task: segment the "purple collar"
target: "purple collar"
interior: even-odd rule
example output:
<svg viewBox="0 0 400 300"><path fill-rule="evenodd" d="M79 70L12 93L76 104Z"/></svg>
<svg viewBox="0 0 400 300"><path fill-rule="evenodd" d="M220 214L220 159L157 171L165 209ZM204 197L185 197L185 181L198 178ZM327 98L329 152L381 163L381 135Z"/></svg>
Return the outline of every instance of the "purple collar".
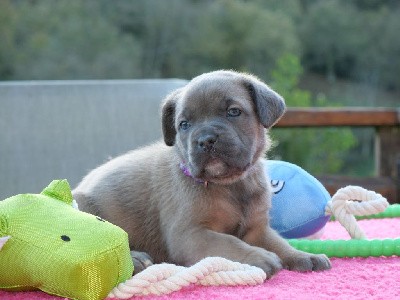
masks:
<svg viewBox="0 0 400 300"><path fill-rule="evenodd" d="M196 183L201 184L203 184L206 188L208 185L208 181L204 181L198 178L196 178L192 175L190 171L184 162L181 162L179 166L184 175L193 179Z"/></svg>

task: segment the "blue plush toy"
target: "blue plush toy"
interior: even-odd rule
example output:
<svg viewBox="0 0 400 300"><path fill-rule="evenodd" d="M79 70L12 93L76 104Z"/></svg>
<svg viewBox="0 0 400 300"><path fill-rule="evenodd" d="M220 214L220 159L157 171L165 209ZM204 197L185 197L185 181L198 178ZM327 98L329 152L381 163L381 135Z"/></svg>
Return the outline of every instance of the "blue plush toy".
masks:
<svg viewBox="0 0 400 300"><path fill-rule="evenodd" d="M272 197L272 208L270 212L271 227L278 231L279 234L285 238L300 238L313 236L317 237L321 234L323 229L330 217L331 216L325 214L325 209L328 202L331 198L328 192L318 180L303 169L296 165L284 161L264 160L265 169L271 181L274 193Z"/></svg>

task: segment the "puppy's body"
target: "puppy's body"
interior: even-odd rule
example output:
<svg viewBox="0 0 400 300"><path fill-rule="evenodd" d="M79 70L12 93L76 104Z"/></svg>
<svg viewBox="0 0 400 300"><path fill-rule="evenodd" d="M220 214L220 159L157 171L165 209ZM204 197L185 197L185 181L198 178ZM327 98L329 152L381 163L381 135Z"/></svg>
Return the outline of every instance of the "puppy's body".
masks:
<svg viewBox="0 0 400 300"><path fill-rule="evenodd" d="M267 190L264 184L260 184L260 179L265 180L261 166L254 166L246 178L229 185L215 185L210 183L207 187L184 174L179 167L180 160L174 149L160 143L153 145L128 153L115 159L91 172L73 193L79 201L80 209L84 211L89 211L125 229L129 234L130 245L131 249L147 252L155 262L170 261L174 263L186 265L193 263L202 258L201 251L197 255L193 252L191 257L186 257L175 246L180 246L189 242L186 235L192 235L195 228L206 228L215 232L224 233L243 238L249 229L255 227L253 223L263 221L265 227L266 213L269 203L263 199ZM198 250L205 245L206 240L194 240L195 244L190 246ZM214 253L209 255L221 255L230 251L230 248L220 250L224 253ZM93 198L87 197L85 195L97 195ZM239 256L230 258L240 260ZM262 214L257 219L256 214Z"/></svg>
<svg viewBox="0 0 400 300"><path fill-rule="evenodd" d="M174 150L166 145L159 143L120 156L97 168L87 175L74 192L74 196L78 199L79 206L81 210L90 212L108 220L121 227L128 232L131 249L139 250L148 252L155 261L159 262L168 260L165 238L163 238L162 213L166 215L171 211L175 213L177 208L173 209L174 204L170 201L159 201L163 199L176 199L177 190L171 185L171 164Z"/></svg>
<svg viewBox="0 0 400 300"><path fill-rule="evenodd" d="M160 143L134 151L112 160L89 173L73 192L82 210L98 215L121 227L128 232L131 250L148 252L155 262L169 261L177 264L190 265L207 256L220 256L263 268L270 277L283 266L297 270L321 270L331 267L326 256L312 255L295 250L269 227L268 212L270 205L270 188L259 159L270 145L265 130L274 124L284 111L284 99L253 77L234 72L218 71L199 76L191 81L187 86L172 93L163 104L163 131L165 144Z"/></svg>

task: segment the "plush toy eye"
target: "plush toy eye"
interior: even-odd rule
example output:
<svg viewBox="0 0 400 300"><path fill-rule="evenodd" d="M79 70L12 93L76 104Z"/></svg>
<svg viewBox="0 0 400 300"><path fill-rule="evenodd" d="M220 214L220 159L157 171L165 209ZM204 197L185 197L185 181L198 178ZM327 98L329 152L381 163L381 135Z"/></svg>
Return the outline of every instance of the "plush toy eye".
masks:
<svg viewBox="0 0 400 300"><path fill-rule="evenodd" d="M66 236L67 235L62 235L61 238L63 241L68 242L71 240L70 237Z"/></svg>
<svg viewBox="0 0 400 300"><path fill-rule="evenodd" d="M285 181L281 180L271 180L271 183L272 191L274 194L278 194L283 188L285 184Z"/></svg>
<svg viewBox="0 0 400 300"><path fill-rule="evenodd" d="M182 121L181 123L180 121L179 127L180 129L185 130L189 129L191 126L191 124L187 121Z"/></svg>
<svg viewBox="0 0 400 300"><path fill-rule="evenodd" d="M237 117L241 115L242 111L238 108L230 108L229 110L228 108L227 115L229 117Z"/></svg>

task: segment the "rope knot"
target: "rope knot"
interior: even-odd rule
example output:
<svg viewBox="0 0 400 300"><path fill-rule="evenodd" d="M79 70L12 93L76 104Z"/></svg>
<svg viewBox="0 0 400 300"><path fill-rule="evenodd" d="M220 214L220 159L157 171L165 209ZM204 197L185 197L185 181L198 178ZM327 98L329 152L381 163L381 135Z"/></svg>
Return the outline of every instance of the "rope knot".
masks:
<svg viewBox="0 0 400 300"><path fill-rule="evenodd" d="M263 283L266 278L266 274L262 269L252 266L235 262L219 257L207 257L196 264L188 268L165 263L151 266L131 278L123 283L121 283L111 291L108 297L113 298L127 299L133 296L146 295L152 294L157 295L167 294L180 289L191 284L199 284L207 286L224 285L254 285Z"/></svg>
<svg viewBox="0 0 400 300"><path fill-rule="evenodd" d="M367 190L358 186L348 186L338 190L327 204L325 212L328 214L332 214L345 228L353 239L366 239L366 236L362 229L358 226L357 222L354 216L365 216L379 213L385 210L389 205L388 201L381 195L375 192Z"/></svg>

